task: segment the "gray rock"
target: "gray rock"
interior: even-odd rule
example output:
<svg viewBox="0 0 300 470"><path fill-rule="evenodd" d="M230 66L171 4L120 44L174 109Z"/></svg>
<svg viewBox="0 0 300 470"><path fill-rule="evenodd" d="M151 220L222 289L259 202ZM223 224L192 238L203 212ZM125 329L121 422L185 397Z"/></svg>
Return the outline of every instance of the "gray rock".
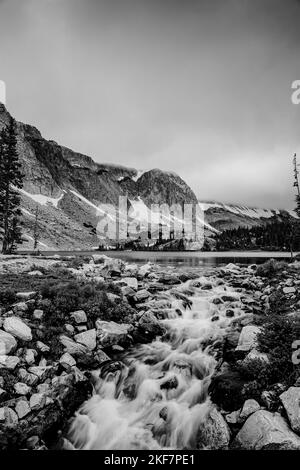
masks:
<svg viewBox="0 0 300 470"><path fill-rule="evenodd" d="M227 422L227 423L232 424L237 424L239 421L240 410L237 410L225 415L225 418Z"/></svg>
<svg viewBox="0 0 300 470"><path fill-rule="evenodd" d="M287 295L289 295L295 293L296 291L295 287L284 287L283 289L283 293Z"/></svg>
<svg viewBox="0 0 300 470"><path fill-rule="evenodd" d="M50 347L43 343L44 342L38 341L37 340L36 346L39 351L43 353L46 353L50 351Z"/></svg>
<svg viewBox="0 0 300 470"><path fill-rule="evenodd" d="M76 365L76 360L68 353L64 353L61 357L59 361L61 365L65 368L67 368L72 367Z"/></svg>
<svg viewBox="0 0 300 470"><path fill-rule="evenodd" d="M146 300L151 296L150 292L145 289L141 289L143 290L138 291L135 293L135 297L137 301L137 302L141 302Z"/></svg>
<svg viewBox="0 0 300 470"><path fill-rule="evenodd" d="M292 429L296 433L300 434L300 387L290 387L289 389L280 395L280 399L285 409Z"/></svg>
<svg viewBox="0 0 300 470"><path fill-rule="evenodd" d="M31 389L27 384L21 382L17 382L14 386L14 391L15 389L16 394L21 395L26 395L30 393Z"/></svg>
<svg viewBox="0 0 300 470"><path fill-rule="evenodd" d="M138 288L138 282L136 278L134 277L126 277L122 278L122 281L126 283L128 287L133 288L131 289L137 290Z"/></svg>
<svg viewBox="0 0 300 470"><path fill-rule="evenodd" d="M25 399L20 399L22 400L18 400L15 407L15 410L17 414L19 419L21 419L23 418L31 412L31 409L29 404L27 400Z"/></svg>
<svg viewBox="0 0 300 470"><path fill-rule="evenodd" d="M20 300L25 301L35 298L37 294L37 292L33 291L31 292L20 292L16 294L16 298Z"/></svg>
<svg viewBox="0 0 300 470"><path fill-rule="evenodd" d="M10 334L1 330L0 331L0 355L4 355L9 354L14 351L17 347L17 342L15 338Z"/></svg>
<svg viewBox="0 0 300 470"><path fill-rule="evenodd" d="M72 356L77 357L86 356L90 352L88 348L82 344L76 342L70 338L64 335L60 336L60 340L63 345L65 349L65 352L67 352Z"/></svg>
<svg viewBox="0 0 300 470"><path fill-rule="evenodd" d="M8 427L13 427L17 425L18 423L18 417L14 410L6 406L1 408L0 409L0 424L1 424Z"/></svg>
<svg viewBox="0 0 300 470"><path fill-rule="evenodd" d="M264 410L259 410L249 417L237 435L233 443L233 447L249 450L300 450L300 438L290 430L287 423L281 415Z"/></svg>
<svg viewBox="0 0 300 470"><path fill-rule="evenodd" d="M2 355L0 357L0 368L5 368L13 371L20 362L20 358L16 356L12 356Z"/></svg>
<svg viewBox="0 0 300 470"><path fill-rule="evenodd" d="M4 320L4 322L3 327L6 332L9 333L15 337L24 341L30 341L32 340L32 336L31 329L19 318L15 316L13 317L9 317Z"/></svg>
<svg viewBox="0 0 300 470"><path fill-rule="evenodd" d="M17 314L22 314L27 312L28 310L28 306L26 302L17 302L19 303L15 303L12 307L14 313Z"/></svg>
<svg viewBox="0 0 300 470"><path fill-rule="evenodd" d="M33 365L35 362L35 358L37 354L37 352L33 349L27 349L25 353L24 359L28 365Z"/></svg>
<svg viewBox="0 0 300 470"><path fill-rule="evenodd" d="M257 347L257 335L260 331L260 328L256 326L252 325L248 325L244 327L243 328L240 335L238 345L236 349L238 351L249 351Z"/></svg>
<svg viewBox="0 0 300 470"><path fill-rule="evenodd" d="M112 321L111 322L96 320L97 335L99 346L103 348L111 346L115 344L121 344L127 340L129 332L131 328L131 325L123 324L118 324Z"/></svg>
<svg viewBox="0 0 300 470"><path fill-rule="evenodd" d="M39 379L38 378L37 376L33 374L26 371L26 369L22 368L18 370L20 371L19 372L18 375L21 381L30 386L33 386L37 384Z"/></svg>
<svg viewBox="0 0 300 470"><path fill-rule="evenodd" d="M249 400L246 400L242 408L241 412L239 416L239 421L242 422L246 420L250 415L254 413L260 409L260 405L259 404L256 400L252 399L247 399Z"/></svg>
<svg viewBox="0 0 300 470"><path fill-rule="evenodd" d="M78 334L73 338L77 341L76 342L81 344L87 347L91 351L95 349L96 347L96 329L91 329Z"/></svg>
<svg viewBox="0 0 300 470"><path fill-rule="evenodd" d="M40 309L35 309L33 313L33 318L36 320L40 320L42 319L44 315L44 311Z"/></svg>
<svg viewBox="0 0 300 470"><path fill-rule="evenodd" d="M86 313L82 310L77 310L79 311L72 312L70 315L70 317L74 320L76 324L80 324L85 323L87 322L87 318Z"/></svg>
<svg viewBox="0 0 300 470"><path fill-rule="evenodd" d="M197 448L211 450L224 449L228 448L230 440L230 431L228 426L226 422L221 414L216 408L212 408L209 413L204 422L200 427L198 431L197 438Z"/></svg>
<svg viewBox="0 0 300 470"><path fill-rule="evenodd" d="M34 393L30 398L30 408L33 410L39 410L43 408L46 404L46 398L47 398L46 394L42 393Z"/></svg>

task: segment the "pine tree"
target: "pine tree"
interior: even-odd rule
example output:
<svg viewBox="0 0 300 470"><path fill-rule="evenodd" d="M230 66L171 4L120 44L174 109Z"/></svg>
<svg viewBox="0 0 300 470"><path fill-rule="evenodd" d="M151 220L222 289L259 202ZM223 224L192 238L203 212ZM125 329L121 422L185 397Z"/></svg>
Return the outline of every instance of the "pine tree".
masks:
<svg viewBox="0 0 300 470"><path fill-rule="evenodd" d="M3 232L2 241L2 253L9 254L15 249L16 245L22 242L20 228L18 223L18 219L21 214L20 207L20 196L15 188L21 188L22 184L23 176L21 172L21 165L18 159L16 131L16 126L15 121L11 118L8 126L2 130L0 137L0 226Z"/></svg>

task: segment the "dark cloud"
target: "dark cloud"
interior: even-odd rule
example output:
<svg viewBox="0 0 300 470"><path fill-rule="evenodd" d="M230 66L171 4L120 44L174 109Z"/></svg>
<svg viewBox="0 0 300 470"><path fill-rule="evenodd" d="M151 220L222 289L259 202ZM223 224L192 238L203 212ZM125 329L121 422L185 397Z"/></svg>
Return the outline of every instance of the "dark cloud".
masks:
<svg viewBox="0 0 300 470"><path fill-rule="evenodd" d="M97 161L118 163L139 168L159 167L177 171L203 199L217 199L257 205L292 207L293 199L291 184L291 156L299 149L300 107L291 104L291 83L300 77L300 4L295 0L159 0L27 0L23 2L11 0L0 4L0 78L6 80L8 91L8 106L15 116L40 128L45 136L93 156Z"/></svg>

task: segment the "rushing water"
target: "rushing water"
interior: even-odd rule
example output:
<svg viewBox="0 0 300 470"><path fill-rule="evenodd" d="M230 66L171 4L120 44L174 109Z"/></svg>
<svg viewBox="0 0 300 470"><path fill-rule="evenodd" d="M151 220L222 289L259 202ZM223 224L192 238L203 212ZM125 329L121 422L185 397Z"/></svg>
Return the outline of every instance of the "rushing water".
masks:
<svg viewBox="0 0 300 470"><path fill-rule="evenodd" d="M72 423L68 437L73 446L78 449L189 449L196 448L198 431L205 428L205 422L212 406L208 394L208 387L217 363L214 347L232 320L225 316L225 306L212 304L212 298L216 295L229 292L236 296L238 306L239 294L219 284L217 278L212 278L213 290L201 290L198 286L208 281L202 277L197 286L193 280L177 286L175 290L187 295L192 302L191 306L185 309L182 301L171 292L161 294L163 299L171 303L166 319L162 320L167 330L165 338L156 340L149 344L137 346L120 358L126 366L121 366L117 363L112 367L105 366L94 374L94 395L81 408ZM217 312L219 321L210 321Z"/></svg>

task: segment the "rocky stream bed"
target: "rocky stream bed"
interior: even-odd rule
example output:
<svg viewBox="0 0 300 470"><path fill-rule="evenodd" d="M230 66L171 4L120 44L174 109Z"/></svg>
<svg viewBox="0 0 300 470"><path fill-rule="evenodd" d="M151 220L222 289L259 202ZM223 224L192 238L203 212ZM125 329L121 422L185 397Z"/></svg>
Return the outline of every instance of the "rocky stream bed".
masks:
<svg viewBox="0 0 300 470"><path fill-rule="evenodd" d="M275 304L288 324L292 321L296 340L299 329L300 293L300 262L285 264L266 275L256 266L229 265L210 269L203 275L195 270L187 271L163 267L150 263L140 266L94 254L90 259L77 264L72 259L56 257L9 257L0 259L0 274L3 281L0 323L0 449L240 449L300 449L300 384L296 350L289 344L291 361L281 382L275 380L269 370L276 366L276 351L260 350L259 336ZM94 313L97 308L73 310L66 300L63 317L57 317L53 327L47 316L51 309L51 297L44 298L45 286L40 291L38 282L48 280L47 273L58 271L62 277L67 273L79 282L102 286L116 286L116 292L106 292L105 302L109 302L109 311L122 308L125 313L118 321ZM5 292L12 288L6 280L24 278L32 288L15 292L13 304ZM265 371L268 379L255 377L257 369Z"/></svg>

